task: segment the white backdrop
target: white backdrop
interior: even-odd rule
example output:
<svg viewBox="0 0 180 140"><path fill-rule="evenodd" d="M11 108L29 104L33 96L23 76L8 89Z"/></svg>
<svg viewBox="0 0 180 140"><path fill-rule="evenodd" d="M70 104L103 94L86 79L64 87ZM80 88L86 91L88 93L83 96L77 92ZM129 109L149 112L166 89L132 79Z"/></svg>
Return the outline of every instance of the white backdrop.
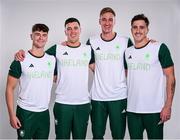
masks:
<svg viewBox="0 0 180 140"><path fill-rule="evenodd" d="M178 62L180 49L180 0L116 0L51 0L0 0L0 76L0 94L1 92L0 101L0 139L5 139L16 138L16 131L10 127L8 115L5 102L5 95L4 97L6 83L6 79L10 63L13 59L15 52L20 49L27 49L31 48L31 41L29 35L30 34L32 25L39 22L47 24L50 28L49 37L49 41L47 45L47 48L54 44L65 40L64 29L64 21L70 17L75 17L80 20L82 28L81 41L85 43L88 37L100 32L100 27L98 23L99 13L102 8L108 6L112 7L116 12L117 15L116 20L116 25L115 30L123 35L132 37L130 33L130 21L133 16L140 13L144 13L150 20L150 27L149 37L166 43L170 48L175 65L177 82L176 87L176 92L174 100L171 120L165 124L165 138L172 139L180 138L180 124L179 126L180 111L178 108L180 105L179 101L180 95L179 96L180 89L178 84L180 76L180 63ZM50 105L51 117L51 125L50 138L55 139L52 109L54 101L54 89L53 88L52 95L52 100ZM89 123L87 138L92 138L91 129L91 123ZM108 123L105 138L110 138L109 124ZM128 131L126 131L126 138L129 138Z"/></svg>

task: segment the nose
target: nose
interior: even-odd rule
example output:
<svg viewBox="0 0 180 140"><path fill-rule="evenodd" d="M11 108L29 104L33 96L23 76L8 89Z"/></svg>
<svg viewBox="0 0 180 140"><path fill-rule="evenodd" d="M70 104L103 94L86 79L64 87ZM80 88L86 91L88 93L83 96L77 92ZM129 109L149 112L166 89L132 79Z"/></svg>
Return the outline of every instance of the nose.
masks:
<svg viewBox="0 0 180 140"><path fill-rule="evenodd" d="M140 29L139 26L136 30L136 32L138 32L139 34L140 30Z"/></svg>
<svg viewBox="0 0 180 140"><path fill-rule="evenodd" d="M105 25L109 25L110 21L109 23L109 20L106 20Z"/></svg>
<svg viewBox="0 0 180 140"><path fill-rule="evenodd" d="M38 38L42 40L44 37L43 35L39 35L41 36Z"/></svg>
<svg viewBox="0 0 180 140"><path fill-rule="evenodd" d="M72 29L72 33L75 33L76 30L74 29Z"/></svg>

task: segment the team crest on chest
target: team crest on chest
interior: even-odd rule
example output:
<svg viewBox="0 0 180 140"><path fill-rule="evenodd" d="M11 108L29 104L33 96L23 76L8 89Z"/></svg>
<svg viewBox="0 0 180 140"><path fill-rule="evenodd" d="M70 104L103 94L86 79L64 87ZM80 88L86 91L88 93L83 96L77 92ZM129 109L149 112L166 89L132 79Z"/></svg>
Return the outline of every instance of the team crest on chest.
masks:
<svg viewBox="0 0 180 140"><path fill-rule="evenodd" d="M19 133L20 136L23 137L25 136L25 130L20 130Z"/></svg>

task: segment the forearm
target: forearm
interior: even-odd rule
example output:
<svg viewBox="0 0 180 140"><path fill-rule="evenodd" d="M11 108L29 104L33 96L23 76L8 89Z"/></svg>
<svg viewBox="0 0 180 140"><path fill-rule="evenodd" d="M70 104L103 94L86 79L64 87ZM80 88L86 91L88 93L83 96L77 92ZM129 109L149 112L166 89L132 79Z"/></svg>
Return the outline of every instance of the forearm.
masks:
<svg viewBox="0 0 180 140"><path fill-rule="evenodd" d="M89 64L89 67L92 71L93 73L95 69L95 63L91 63L93 64Z"/></svg>
<svg viewBox="0 0 180 140"><path fill-rule="evenodd" d="M17 81L19 81L15 78L11 76L8 76L7 81L6 90L6 94L5 92L6 96L6 102L8 110L9 115L10 117L15 114L14 109L14 91L17 84Z"/></svg>
<svg viewBox="0 0 180 140"><path fill-rule="evenodd" d="M53 82L56 83L57 81L57 76L56 74L53 78Z"/></svg>
<svg viewBox="0 0 180 140"><path fill-rule="evenodd" d="M6 101L9 115L9 117L13 116L15 114L14 109L14 100L13 89L7 89L6 92Z"/></svg>
<svg viewBox="0 0 180 140"><path fill-rule="evenodd" d="M174 74L170 74L172 75L168 75L166 78L166 89L167 97L165 103L165 107L171 108L173 100L175 89L175 78Z"/></svg>

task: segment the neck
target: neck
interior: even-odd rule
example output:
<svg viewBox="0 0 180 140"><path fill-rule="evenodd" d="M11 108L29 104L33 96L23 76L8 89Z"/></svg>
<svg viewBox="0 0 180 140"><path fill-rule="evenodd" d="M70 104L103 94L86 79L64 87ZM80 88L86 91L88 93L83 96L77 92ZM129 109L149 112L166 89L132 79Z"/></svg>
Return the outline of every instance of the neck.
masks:
<svg viewBox="0 0 180 140"><path fill-rule="evenodd" d="M114 38L115 34L115 32L111 32L109 33L102 33L101 35L102 39L106 40L110 40Z"/></svg>
<svg viewBox="0 0 180 140"><path fill-rule="evenodd" d="M135 41L135 46L136 48L140 48L146 45L149 41L149 39L147 38L142 41Z"/></svg>
<svg viewBox="0 0 180 140"><path fill-rule="evenodd" d="M45 52L44 53L44 48L37 48L33 47L30 51L33 55L39 57L43 56Z"/></svg>
<svg viewBox="0 0 180 140"><path fill-rule="evenodd" d="M80 42L79 41L75 42L74 42L67 41L67 45L72 47L76 47L80 45Z"/></svg>

